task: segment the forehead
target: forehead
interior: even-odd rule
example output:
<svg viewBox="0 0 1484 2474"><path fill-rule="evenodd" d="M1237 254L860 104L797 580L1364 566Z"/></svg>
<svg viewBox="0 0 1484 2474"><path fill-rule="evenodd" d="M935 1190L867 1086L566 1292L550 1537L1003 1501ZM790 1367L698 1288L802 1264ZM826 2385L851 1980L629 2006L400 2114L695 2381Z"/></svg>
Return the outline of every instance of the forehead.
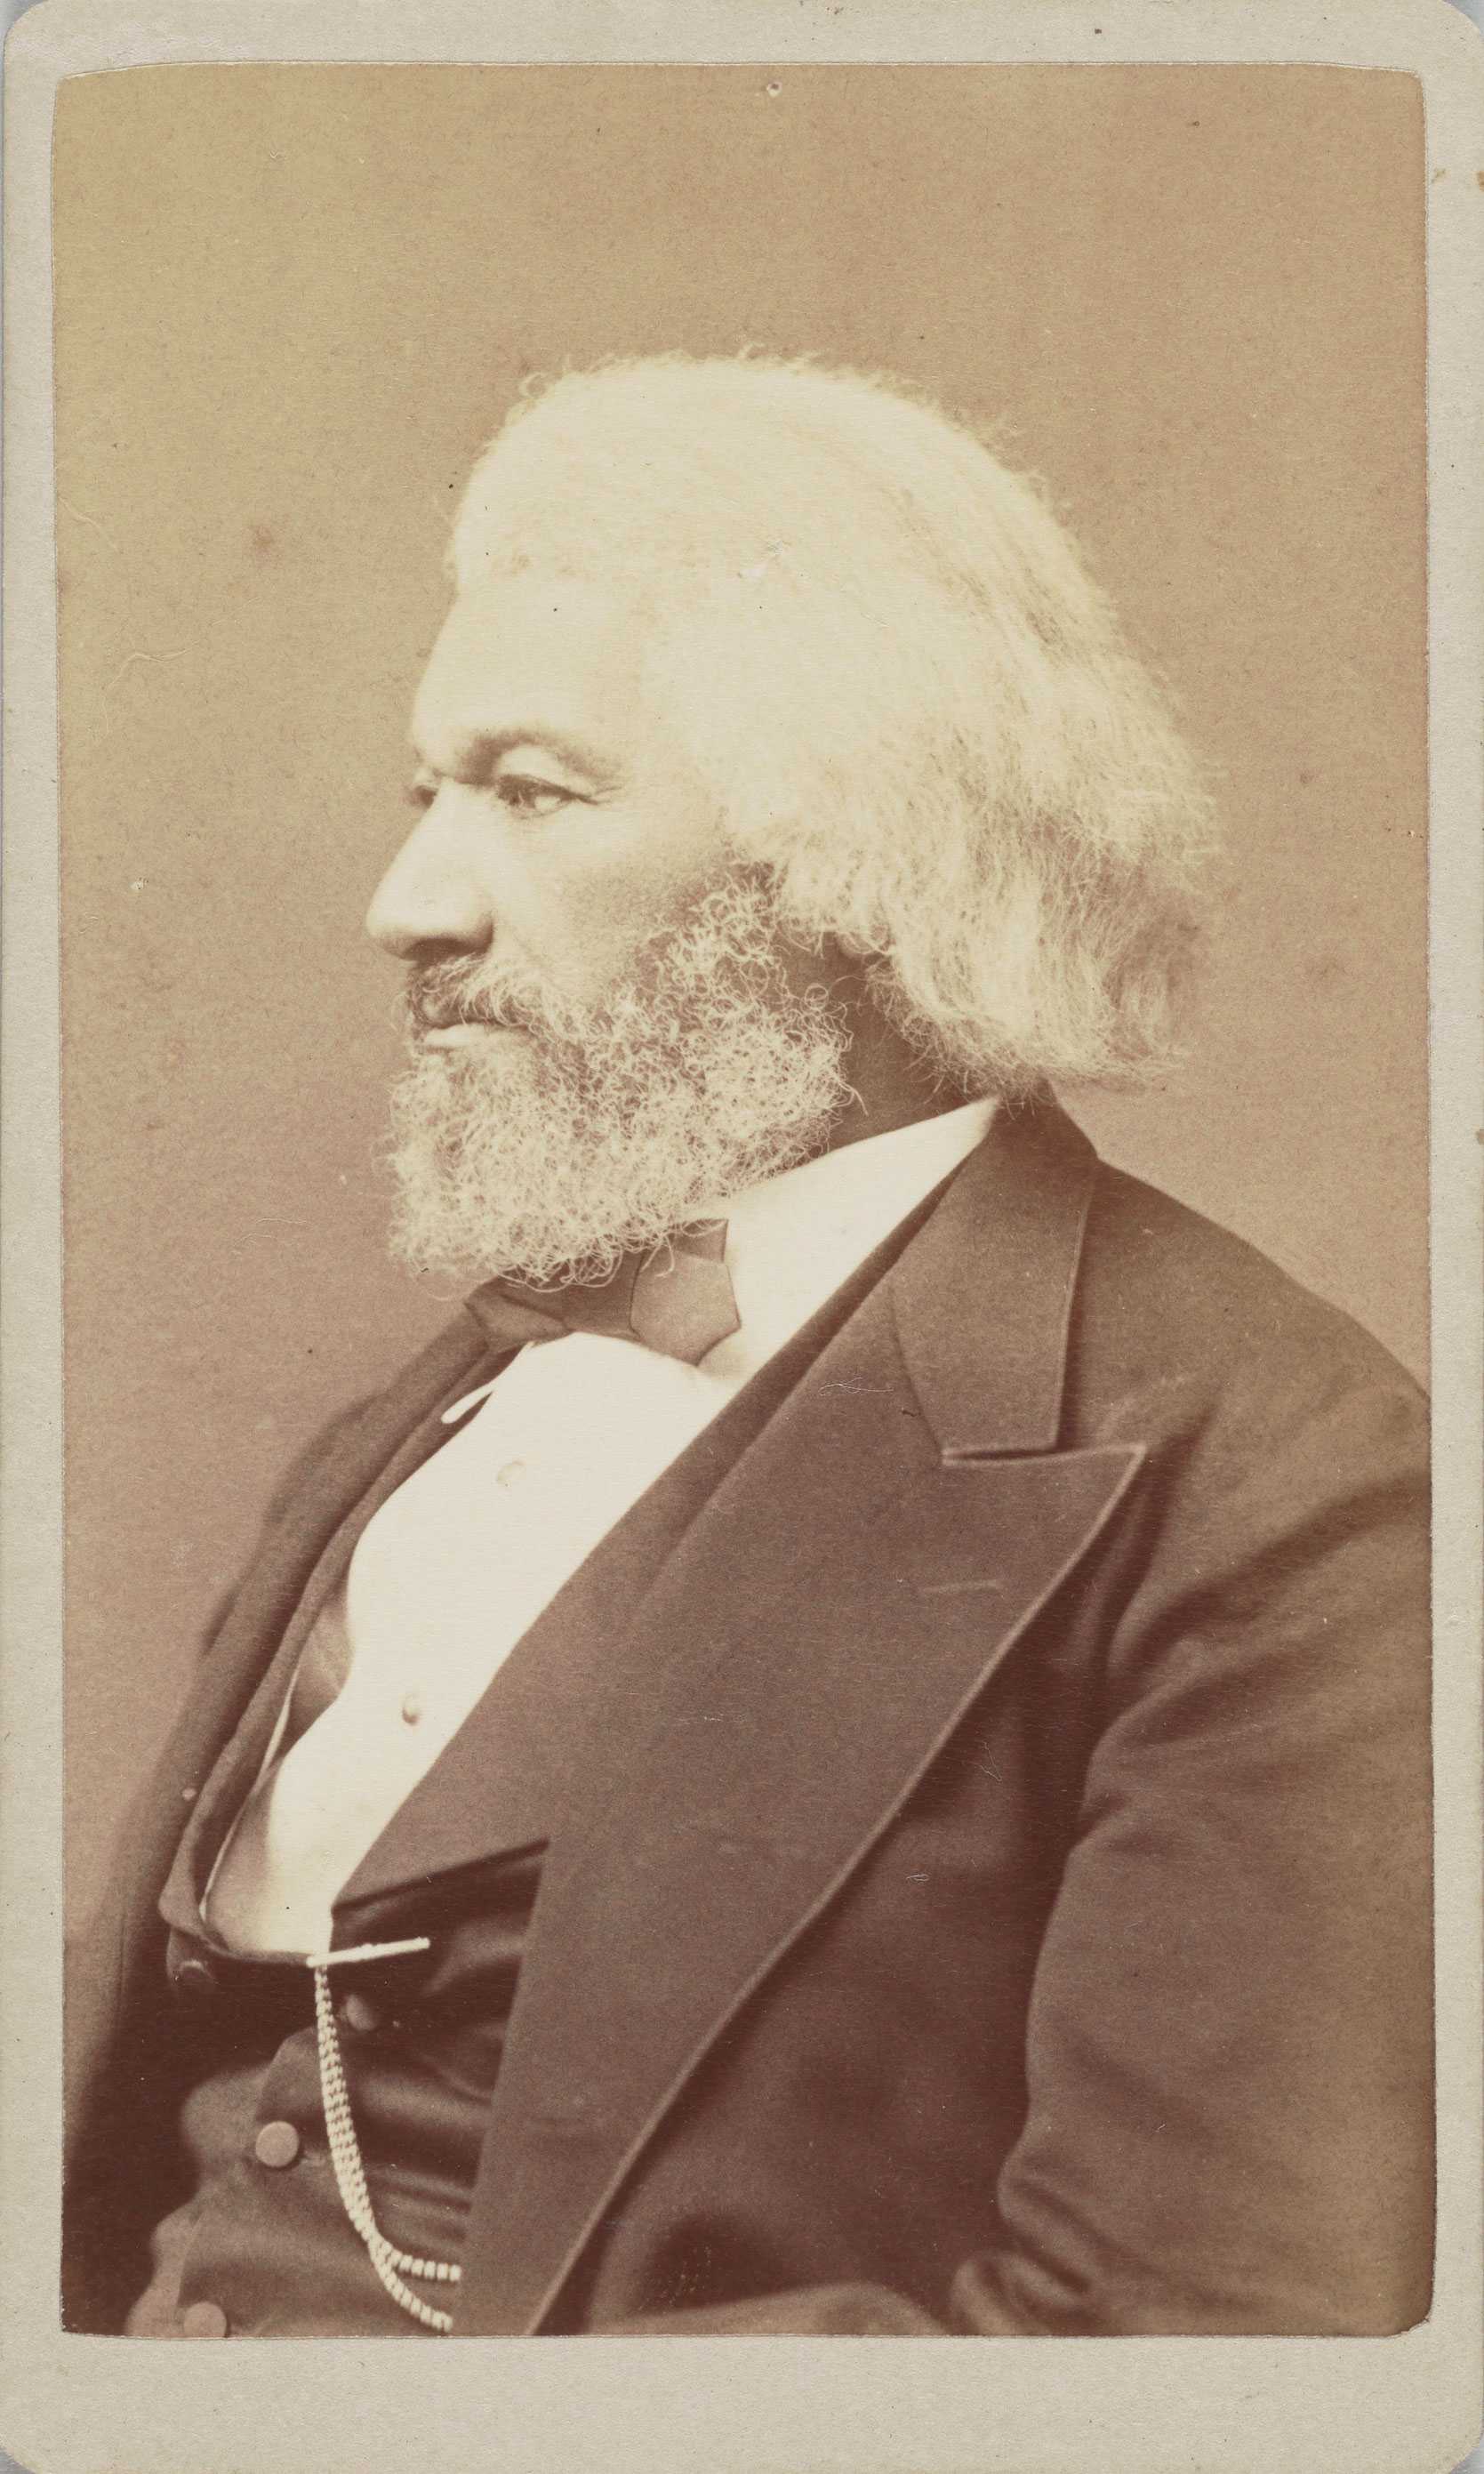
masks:
<svg viewBox="0 0 1484 2474"><path fill-rule="evenodd" d="M631 610L619 595L568 576L476 577L460 589L437 640L413 706L413 737L428 761L442 769L456 770L455 751L463 741L541 735L596 743L620 754L632 738L640 696L643 640Z"/></svg>

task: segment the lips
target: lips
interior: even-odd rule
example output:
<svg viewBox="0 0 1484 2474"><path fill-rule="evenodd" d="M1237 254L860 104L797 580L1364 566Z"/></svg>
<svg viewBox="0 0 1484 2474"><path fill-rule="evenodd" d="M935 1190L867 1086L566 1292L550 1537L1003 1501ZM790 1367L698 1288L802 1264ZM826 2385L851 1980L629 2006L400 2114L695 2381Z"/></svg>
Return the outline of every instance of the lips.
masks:
<svg viewBox="0 0 1484 2474"><path fill-rule="evenodd" d="M424 1051L455 1051L480 1047L489 1042L523 1039L526 1035L503 1026L459 1022L441 1029L425 1030L416 1036Z"/></svg>
<svg viewBox="0 0 1484 2474"><path fill-rule="evenodd" d="M475 1029L498 1030L514 1028L507 1018L485 1009L474 1009L420 1007L414 1000L411 1010L413 1028L426 1033L445 1031L457 1029Z"/></svg>

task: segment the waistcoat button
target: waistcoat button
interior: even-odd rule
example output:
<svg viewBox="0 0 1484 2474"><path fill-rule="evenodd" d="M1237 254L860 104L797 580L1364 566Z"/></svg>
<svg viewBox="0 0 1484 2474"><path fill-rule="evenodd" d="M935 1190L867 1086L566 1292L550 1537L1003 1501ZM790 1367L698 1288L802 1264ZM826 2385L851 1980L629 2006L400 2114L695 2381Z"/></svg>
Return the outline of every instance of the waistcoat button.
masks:
<svg viewBox="0 0 1484 2474"><path fill-rule="evenodd" d="M357 2033L370 2033L381 2024L381 2012L363 1995L352 1992L344 2001L341 2015L346 2025Z"/></svg>
<svg viewBox="0 0 1484 2474"><path fill-rule="evenodd" d="M254 2145L255 2153L259 2163L268 2168L280 2169L293 2164L299 2155L302 2146L300 2135L292 2123L285 2121L275 2121L264 2125L257 2131Z"/></svg>
<svg viewBox="0 0 1484 2474"><path fill-rule="evenodd" d="M228 2335L229 2324L226 2313L218 2304L210 2301L200 2301L190 2305L182 2312L181 2324L183 2336L194 2339L216 2339Z"/></svg>

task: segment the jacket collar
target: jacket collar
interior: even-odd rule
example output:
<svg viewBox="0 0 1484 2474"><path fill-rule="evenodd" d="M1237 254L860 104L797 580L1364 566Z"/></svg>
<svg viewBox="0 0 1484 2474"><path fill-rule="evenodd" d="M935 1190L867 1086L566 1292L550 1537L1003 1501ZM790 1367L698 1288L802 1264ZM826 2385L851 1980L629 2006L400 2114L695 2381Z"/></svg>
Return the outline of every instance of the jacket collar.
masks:
<svg viewBox="0 0 1484 2474"><path fill-rule="evenodd" d="M1060 1430L1071 1314L1084 1232L1099 1164L1091 1143L1058 1105L1044 1101L998 1111L985 1139L946 1190L937 1211L897 1265L888 1286L905 1368L941 1456L947 1460L1051 1450Z"/></svg>

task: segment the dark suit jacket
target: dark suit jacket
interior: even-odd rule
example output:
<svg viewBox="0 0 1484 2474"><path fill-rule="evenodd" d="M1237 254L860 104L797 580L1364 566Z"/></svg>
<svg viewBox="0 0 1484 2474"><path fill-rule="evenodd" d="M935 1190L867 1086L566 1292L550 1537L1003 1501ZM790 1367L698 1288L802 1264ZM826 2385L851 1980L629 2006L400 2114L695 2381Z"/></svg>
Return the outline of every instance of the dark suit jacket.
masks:
<svg viewBox="0 0 1484 2474"><path fill-rule="evenodd" d="M459 2332L1387 2333L1426 2314L1432 2219L1424 1423L1416 1388L1376 1345L1239 1242L1098 1159L1058 1109L1003 1114L881 1276L864 1279L735 1400L564 1590L341 1895L337 1940L375 1938L379 1900L521 1842L532 1762L560 1793L468 2227ZM268 1710L370 1512L447 1435L438 1413L496 1362L464 1317L388 1393L335 1425L287 1486L134 1822L115 1898L82 1970L73 2025L70 2325L109 2326L139 2281L173 2116L156 1904L184 1810L255 1693Z"/></svg>

